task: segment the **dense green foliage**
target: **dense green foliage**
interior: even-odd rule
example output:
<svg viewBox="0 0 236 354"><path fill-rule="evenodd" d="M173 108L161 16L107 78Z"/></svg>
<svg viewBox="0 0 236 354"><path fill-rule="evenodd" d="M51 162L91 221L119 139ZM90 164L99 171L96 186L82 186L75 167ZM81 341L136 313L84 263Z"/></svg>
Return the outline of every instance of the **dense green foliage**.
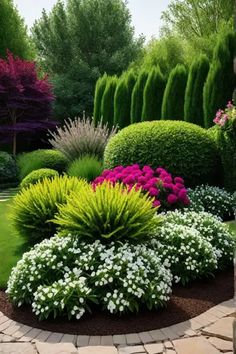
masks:
<svg viewBox="0 0 236 354"><path fill-rule="evenodd" d="M207 131L196 125L185 122L169 121L160 121L156 122L145 122L132 125L122 130L110 140L105 150L104 160L105 168L112 168L119 165L131 165L138 162L141 166L148 165L154 168L161 166L173 174L183 177L187 185L198 185L202 183L211 183L214 181L216 172L218 167L218 152L215 143L208 135ZM201 157L198 156L201 151Z"/></svg>
<svg viewBox="0 0 236 354"><path fill-rule="evenodd" d="M13 156L4 151L0 151L0 183L13 182L17 180L18 175L18 171L17 167L16 162Z"/></svg>
<svg viewBox="0 0 236 354"><path fill-rule="evenodd" d="M218 135L218 144L220 151L221 159L223 167L223 180L225 189L229 191L230 192L235 192L236 190L236 136L235 131L231 133L232 134L222 131L220 131Z"/></svg>
<svg viewBox="0 0 236 354"><path fill-rule="evenodd" d="M58 172L52 169L46 168L41 168L43 169L38 169L33 171L26 176L21 182L20 186L21 188L25 188L29 187L29 186L37 183L45 178L52 178L56 176L59 176Z"/></svg>
<svg viewBox="0 0 236 354"><path fill-rule="evenodd" d="M163 96L165 88L166 83L164 78L158 67L156 68L154 67L149 74L148 77L144 90L143 97L143 106L142 115L141 117L143 121L160 120L161 118L161 111Z"/></svg>
<svg viewBox="0 0 236 354"><path fill-rule="evenodd" d="M26 59L31 59L33 56L32 46L28 37L26 27L23 20L20 16L18 11L14 4L13 0L1 0L0 22L1 26L0 31L0 57L5 58L8 50L9 50L16 56Z"/></svg>
<svg viewBox="0 0 236 354"><path fill-rule="evenodd" d="M143 39L139 38L137 41L134 37L134 30L131 24L131 17L127 5L121 0L69 0L65 3L58 1L50 13L43 12L41 18L35 22L32 30L33 34L33 39L39 55L43 68L52 74L56 92L55 112L60 119L81 115L84 109L91 116L93 109L93 96L96 80L106 72L109 75L121 74L138 55L142 47Z"/></svg>
<svg viewBox="0 0 236 354"><path fill-rule="evenodd" d="M117 84L117 78L115 77L108 77L106 87L103 94L101 105L101 115L102 121L103 123L108 125L109 128L112 128L114 123L114 97Z"/></svg>
<svg viewBox="0 0 236 354"><path fill-rule="evenodd" d="M79 195L81 188L85 186L86 182L82 181L75 177L56 177L52 179L44 179L29 188L23 190L17 194L13 201L11 213L11 217L13 221L13 224L19 235L25 238L30 244L34 244L44 239L53 236L56 230L56 226L52 221L58 211L59 205L65 203L68 196L73 190Z"/></svg>
<svg viewBox="0 0 236 354"><path fill-rule="evenodd" d="M106 84L108 79L107 74L105 74L97 80L95 88L94 99L94 108L93 115L94 123L96 126L101 119L101 107L102 99L104 92L106 88Z"/></svg>
<svg viewBox="0 0 236 354"><path fill-rule="evenodd" d="M96 158L97 157L87 155L79 159L74 160L69 167L67 171L68 176L73 176L85 179L89 182L91 182L92 181L102 173L102 162Z"/></svg>
<svg viewBox="0 0 236 354"><path fill-rule="evenodd" d="M213 125L213 120L218 109L223 109L226 105L229 100L231 100L233 92L235 85L235 75L233 69L233 61L236 49L236 34L230 32L226 35L220 39L215 49L213 60L210 69L204 88L204 113L205 127L208 128Z"/></svg>
<svg viewBox="0 0 236 354"><path fill-rule="evenodd" d="M162 119L169 120L184 120L184 102L187 79L188 78L186 68L182 65L177 65L171 72L168 79L164 94L162 108Z"/></svg>
<svg viewBox="0 0 236 354"><path fill-rule="evenodd" d="M148 72L144 69L139 75L133 89L131 100L131 123L135 123L141 121L143 105L143 98L144 90L147 80L148 76Z"/></svg>
<svg viewBox="0 0 236 354"><path fill-rule="evenodd" d="M18 155L17 160L18 165L19 169L20 178L21 180L27 176L30 173L35 170L46 168L53 169L59 172L65 171L68 164L68 160L65 155L61 152L57 150L44 149L40 149L31 152L25 153Z"/></svg>
<svg viewBox="0 0 236 354"><path fill-rule="evenodd" d="M71 234L79 237L84 240L92 242L98 239L104 242L114 240L120 240L125 242L128 240L137 242L150 236L152 230L156 223L154 217L156 209L152 207L152 199L133 188L130 191L128 187L121 184L115 184L114 186L108 182L104 182L103 184L96 186L95 190L89 185L81 190L79 197L75 192L68 197L67 204L60 207L59 213L55 218L55 223L59 225L61 229L60 233L64 235Z"/></svg>
<svg viewBox="0 0 236 354"><path fill-rule="evenodd" d="M185 96L184 111L184 120L188 122L196 124L204 127L204 123L203 100L203 90L209 70L209 61L206 56L202 55L193 62L190 68L190 72L189 72L186 90Z"/></svg>

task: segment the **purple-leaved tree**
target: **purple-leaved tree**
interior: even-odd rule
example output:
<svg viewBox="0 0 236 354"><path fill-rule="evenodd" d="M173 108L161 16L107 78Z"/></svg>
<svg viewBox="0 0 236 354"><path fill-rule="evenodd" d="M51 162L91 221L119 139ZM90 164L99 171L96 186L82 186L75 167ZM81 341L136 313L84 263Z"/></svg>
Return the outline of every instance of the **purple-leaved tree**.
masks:
<svg viewBox="0 0 236 354"><path fill-rule="evenodd" d="M19 57L14 58L12 54L8 51L6 60L0 58L0 130L1 140L4 140L7 136L11 138L13 147L12 150L14 155L16 154L17 142L17 136L21 133L27 133L27 134L44 131L54 128L57 123L51 120L52 110L52 103L54 99L52 88L47 76L40 78L35 63L18 58Z"/></svg>

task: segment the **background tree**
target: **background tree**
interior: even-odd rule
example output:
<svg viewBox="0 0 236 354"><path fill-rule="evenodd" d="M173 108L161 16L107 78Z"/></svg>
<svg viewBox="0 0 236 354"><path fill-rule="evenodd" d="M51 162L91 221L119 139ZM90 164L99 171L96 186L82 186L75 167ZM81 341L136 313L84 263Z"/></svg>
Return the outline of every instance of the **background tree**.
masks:
<svg viewBox="0 0 236 354"><path fill-rule="evenodd" d="M161 119L161 110L164 91L166 82L159 68L160 67L154 67L150 73L149 73L147 81L144 90L143 102L142 119L144 121L158 120Z"/></svg>
<svg viewBox="0 0 236 354"><path fill-rule="evenodd" d="M162 119L171 120L184 120L184 105L185 93L188 75L186 69L183 65L178 64L175 69L172 70L168 79L164 94L162 108Z"/></svg>
<svg viewBox="0 0 236 354"><path fill-rule="evenodd" d="M231 100L233 91L235 86L235 77L233 63L234 58L236 49L236 34L230 31L227 35L220 39L214 53L213 61L210 67L209 73L204 87L203 98L204 115L205 127L208 128L214 124L213 120L217 111L224 108L229 100Z"/></svg>
<svg viewBox="0 0 236 354"><path fill-rule="evenodd" d="M58 81L59 76L68 88L67 92L69 99L63 97L65 107L62 112L69 110L69 106L65 102L69 102L73 107L70 112L76 112L76 116L81 113L78 106L77 102L83 101L83 96L93 96L95 84L98 77L102 75L106 72L109 75L121 74L135 58L139 55L144 38L134 39L134 30L131 24L131 17L128 9L126 3L121 0L67 0L66 5L61 1L58 2L50 13L43 12L42 17L34 24L32 32L35 45L38 51L38 55L44 68L53 74L53 79L57 74L57 80L53 81L57 89ZM68 77L71 86L71 81L78 81L78 76L73 79L76 70L80 71L80 66L88 68L92 74L86 78L84 76L77 85L77 90L70 95L69 90ZM83 108L90 114L92 113L92 103L89 98ZM55 105L62 101L60 91L57 90L57 97ZM64 118L58 109L56 111L60 118Z"/></svg>
<svg viewBox="0 0 236 354"><path fill-rule="evenodd" d="M184 117L185 121L193 123L204 127L204 123L203 100L203 90L209 70L209 62L208 58L204 55L202 55L193 62L190 68L187 84L185 96L184 113Z"/></svg>
<svg viewBox="0 0 236 354"><path fill-rule="evenodd" d="M5 58L7 57L7 49L11 51L13 54L25 59L29 59L33 57L32 45L27 34L26 28L23 20L20 16L12 0L1 0L0 11L0 57Z"/></svg>
<svg viewBox="0 0 236 354"><path fill-rule="evenodd" d="M101 105L102 99L106 86L108 78L107 74L105 74L97 80L95 88L94 99L94 106L93 117L95 125L101 120Z"/></svg>
<svg viewBox="0 0 236 354"><path fill-rule="evenodd" d="M131 100L131 123L135 123L141 121L143 105L143 101L144 87L145 87L148 76L148 72L144 69L139 75L133 89Z"/></svg>
<svg viewBox="0 0 236 354"><path fill-rule="evenodd" d="M51 128L55 126L55 122L49 120L51 116L52 108L51 104L53 99L52 88L48 81L46 76L40 79L36 71L35 63L23 60L19 58L14 58L12 54L8 52L8 56L6 60L0 58L0 125L1 123L0 129L3 139L6 134L11 135L13 147L13 154L16 154L16 140L18 134L27 132L27 135L33 132L38 132L43 130L46 132L48 128Z"/></svg>
<svg viewBox="0 0 236 354"><path fill-rule="evenodd" d="M117 84L117 77L109 77L103 94L101 105L101 117L103 122L108 124L109 127L112 128L114 124L114 97Z"/></svg>

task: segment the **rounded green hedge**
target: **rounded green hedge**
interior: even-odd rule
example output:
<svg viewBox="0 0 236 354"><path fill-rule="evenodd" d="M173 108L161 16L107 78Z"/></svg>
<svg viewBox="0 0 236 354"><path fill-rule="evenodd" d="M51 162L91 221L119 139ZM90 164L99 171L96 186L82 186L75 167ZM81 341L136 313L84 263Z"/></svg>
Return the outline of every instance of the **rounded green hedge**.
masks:
<svg viewBox="0 0 236 354"><path fill-rule="evenodd" d="M44 179L45 178L52 178L56 176L59 176L59 173L56 171L52 169L44 168L46 169L40 169L33 171L25 177L22 181L20 185L21 188L27 188L27 187L36 183Z"/></svg>
<svg viewBox="0 0 236 354"><path fill-rule="evenodd" d="M153 169L160 166L167 169L172 174L181 176L185 179L189 186L215 182L215 178L218 165L218 151L215 143L209 136L206 130L194 124L181 121L154 121L150 122L144 122L131 125L123 129L110 140L105 150L104 159L104 167L109 169L119 165L127 166L136 163L142 165L150 165Z"/></svg>
<svg viewBox="0 0 236 354"><path fill-rule="evenodd" d="M57 150L49 149L41 149L19 155L17 159L18 164L20 173L20 178L21 180L27 176L30 173L35 170L46 168L53 169L59 172L63 172L66 171L69 162L66 156L61 152Z"/></svg>
<svg viewBox="0 0 236 354"><path fill-rule="evenodd" d="M16 162L13 156L6 152L2 151L0 151L0 184L8 182L12 182L17 180L17 176L18 172L16 164Z"/></svg>

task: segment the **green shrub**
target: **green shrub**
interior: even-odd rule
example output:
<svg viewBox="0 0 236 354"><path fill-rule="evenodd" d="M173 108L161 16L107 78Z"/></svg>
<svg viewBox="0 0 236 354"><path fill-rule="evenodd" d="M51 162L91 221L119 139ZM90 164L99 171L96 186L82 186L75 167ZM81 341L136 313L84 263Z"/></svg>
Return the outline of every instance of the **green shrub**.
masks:
<svg viewBox="0 0 236 354"><path fill-rule="evenodd" d="M170 299L172 277L169 270L161 264L158 253L152 250L146 245L114 244L104 245L99 241L89 244L71 236L61 238L56 236L37 245L25 254L23 258L12 271L8 284L7 292L10 299L19 306L24 303L31 304L33 312L41 319L46 319L50 316L55 318L61 315L69 318L78 319L90 309L94 309L96 303L99 309L103 308L111 313L136 312L144 306L150 310L164 305Z"/></svg>
<svg viewBox="0 0 236 354"><path fill-rule="evenodd" d="M101 118L101 104L103 95L106 88L107 81L108 79L107 74L105 74L100 78L98 79L96 84L94 98L94 108L93 117L95 126L100 122Z"/></svg>
<svg viewBox="0 0 236 354"><path fill-rule="evenodd" d="M96 158L97 157L89 156L85 156L80 159L74 160L72 163L69 167L67 172L69 176L73 176L83 178L90 182L92 181L101 174L103 169L101 161Z"/></svg>
<svg viewBox="0 0 236 354"><path fill-rule="evenodd" d="M163 167L171 173L175 175L183 177L187 185L192 186L202 184L211 183L215 181L215 177L218 165L218 152L215 144L208 134L206 130L196 125L185 122L171 121L158 121L154 122L148 122L138 123L124 129L111 139L106 148L104 158L104 167L110 169L120 165L127 166L137 163L142 166L147 165L151 166L152 168Z"/></svg>
<svg viewBox="0 0 236 354"><path fill-rule="evenodd" d="M109 128L113 128L114 114L114 97L117 84L117 77L109 77L107 80L106 88L105 89L102 97L101 108L101 117L102 121L104 124L108 123Z"/></svg>
<svg viewBox="0 0 236 354"><path fill-rule="evenodd" d="M40 149L30 152L21 154L17 157L17 161L19 169L20 177L21 180L27 176L30 173L35 170L46 168L53 169L59 172L65 171L68 164L68 160L63 153L57 150L45 149Z"/></svg>
<svg viewBox="0 0 236 354"><path fill-rule="evenodd" d="M56 177L53 179L45 179L30 187L31 188L24 189L14 198L11 213L11 217L15 228L19 234L27 239L29 243L33 244L41 241L42 239L52 237L56 230L55 224L51 222L58 210L59 205L65 203L68 196L73 190L78 194L82 188L86 185L86 181L81 181L77 178L64 176L65 177Z"/></svg>
<svg viewBox="0 0 236 354"><path fill-rule="evenodd" d="M217 136L218 138L218 144L220 151L221 158L223 169L223 184L226 190L227 190L232 193L236 191L236 130L229 133L226 132L221 130Z"/></svg>
<svg viewBox="0 0 236 354"><path fill-rule="evenodd" d="M161 110L164 91L166 82L158 66L156 69L155 66L149 74L144 90L143 103L142 117L141 115L142 121L160 120L161 118Z"/></svg>
<svg viewBox="0 0 236 354"><path fill-rule="evenodd" d="M203 100L203 90L209 70L209 59L205 55L201 55L200 57L194 60L190 68L187 84L185 96L184 113L184 120L188 122L196 124L204 127L204 123Z"/></svg>
<svg viewBox="0 0 236 354"><path fill-rule="evenodd" d="M143 105L143 97L145 85L148 77L148 72L145 70L143 70L138 77L136 82L132 93L131 104L131 123L135 123L141 121Z"/></svg>
<svg viewBox="0 0 236 354"><path fill-rule="evenodd" d="M168 79L164 94L162 106L162 119L167 120L184 120L184 103L186 87L188 75L186 69L183 65L178 64L171 72Z"/></svg>
<svg viewBox="0 0 236 354"><path fill-rule="evenodd" d="M45 178L52 178L59 175L58 172L52 169L48 169L46 168L44 169L40 169L33 171L26 176L22 181L20 185L21 188L26 188L44 179Z"/></svg>
<svg viewBox="0 0 236 354"><path fill-rule="evenodd" d="M93 242L96 238L104 241L119 240L125 241L130 240L139 241L143 238L147 238L154 224L154 217L156 210L152 206L152 199L138 191L134 188L130 190L122 184L115 184L114 186L108 182L104 182L103 184L96 186L95 190L89 185L81 191L79 196L75 193L70 196L66 205L60 207L59 213L55 218L55 223L61 226L61 234L69 234L76 235L81 238Z"/></svg>
<svg viewBox="0 0 236 354"><path fill-rule="evenodd" d="M15 159L12 156L6 152L2 151L0 151L0 184L8 182L13 182L17 180L18 175L18 171Z"/></svg>

